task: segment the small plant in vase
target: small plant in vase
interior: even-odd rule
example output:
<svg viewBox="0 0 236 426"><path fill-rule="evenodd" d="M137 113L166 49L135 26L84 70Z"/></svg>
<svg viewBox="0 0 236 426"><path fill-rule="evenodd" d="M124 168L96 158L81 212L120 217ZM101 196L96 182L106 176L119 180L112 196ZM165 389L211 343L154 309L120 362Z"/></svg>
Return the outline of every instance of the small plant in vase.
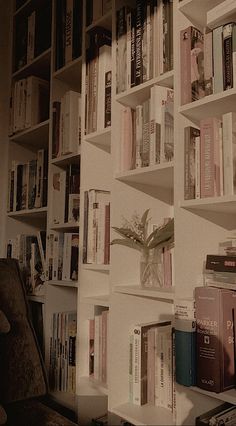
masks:
<svg viewBox="0 0 236 426"><path fill-rule="evenodd" d="M146 287L162 287L163 283L162 253L163 247L169 247L173 246L174 240L174 218L170 219L163 224L157 227L150 233L148 233L150 218L148 218L149 214L149 208L143 214L141 218L136 214L133 215L131 221L124 220L124 223L122 227L111 227L123 238L117 238L111 241L111 245L117 244L138 250L141 254L140 261L140 278L141 286Z"/></svg>

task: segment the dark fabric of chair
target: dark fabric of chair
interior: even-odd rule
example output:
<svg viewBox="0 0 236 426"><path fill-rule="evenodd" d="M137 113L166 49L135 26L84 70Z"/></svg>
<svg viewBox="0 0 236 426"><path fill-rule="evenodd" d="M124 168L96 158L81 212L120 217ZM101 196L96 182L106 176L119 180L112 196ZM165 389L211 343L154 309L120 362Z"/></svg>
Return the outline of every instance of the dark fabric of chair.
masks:
<svg viewBox="0 0 236 426"><path fill-rule="evenodd" d="M47 394L48 389L46 372L35 334L31 322L24 286L18 263L15 259L0 259L0 309L5 315L10 324L10 329L8 333L0 336L0 401L6 410L8 415L7 425L21 426L55 426L71 426L75 424L40 402L36 398Z"/></svg>

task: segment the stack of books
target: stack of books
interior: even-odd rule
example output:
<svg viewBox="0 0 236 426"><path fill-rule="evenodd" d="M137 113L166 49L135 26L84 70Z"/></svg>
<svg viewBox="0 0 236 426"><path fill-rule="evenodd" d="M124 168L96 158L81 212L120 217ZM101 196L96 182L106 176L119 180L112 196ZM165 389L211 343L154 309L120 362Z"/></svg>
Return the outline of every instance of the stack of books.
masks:
<svg viewBox="0 0 236 426"><path fill-rule="evenodd" d="M11 91L9 126L9 136L29 128L42 122L49 118L49 82L43 79L33 76L28 77L17 81L13 84Z"/></svg>
<svg viewBox="0 0 236 426"><path fill-rule="evenodd" d="M46 268L46 274L47 280L64 281L78 281L78 272L79 250L79 234L70 232L66 233L60 233L55 231L51 231L47 236L47 245Z"/></svg>
<svg viewBox="0 0 236 426"><path fill-rule="evenodd" d="M109 309L104 309L99 315L95 315L94 319L89 319L89 375L95 379L105 384L107 383L107 343L108 331L109 313Z"/></svg>
<svg viewBox="0 0 236 426"><path fill-rule="evenodd" d="M173 0L136 0L136 8L133 9L127 6L124 6L116 12L116 62L117 66L116 87L116 93L122 92L158 76L173 69Z"/></svg>
<svg viewBox="0 0 236 426"><path fill-rule="evenodd" d="M84 196L84 206L83 251L83 263L94 264L109 264L110 258L110 192L96 189L90 189L89 191L85 191Z"/></svg>
<svg viewBox="0 0 236 426"><path fill-rule="evenodd" d="M121 108L121 138L120 161L120 169L123 171L137 168L150 166L156 164L162 164L173 160L174 156L174 94L173 90L154 85L151 89L151 97L134 109L127 107Z"/></svg>
<svg viewBox="0 0 236 426"><path fill-rule="evenodd" d="M75 59L81 57L82 47L83 8L83 4L82 0L58 0L56 3L56 43L55 66L56 70L61 68Z"/></svg>
<svg viewBox="0 0 236 426"><path fill-rule="evenodd" d="M185 127L184 166L184 199L193 199L226 195L234 195L236 191L236 134L235 121L236 116L234 112L222 115L222 119L212 117L200 120L200 129L189 127Z"/></svg>
<svg viewBox="0 0 236 426"><path fill-rule="evenodd" d="M77 154L81 143L81 115L82 111L81 104L81 94L71 90L66 92L60 101L53 101L53 123L52 146L52 159L57 158L64 155L71 154Z"/></svg>
<svg viewBox="0 0 236 426"><path fill-rule="evenodd" d="M76 344L77 322L77 312L59 312L52 315L52 324L50 342L50 354L49 377L50 386L51 390L67 392L75 394L76 390Z"/></svg>
<svg viewBox="0 0 236 426"><path fill-rule="evenodd" d="M8 212L13 212L23 210L45 207L47 206L47 193L48 171L48 154L47 150L41 149L37 153L37 158L23 164L16 161L12 161L12 166L9 171L8 196L8 204L7 208Z"/></svg>
<svg viewBox="0 0 236 426"><path fill-rule="evenodd" d="M85 133L87 134L103 129L111 125L111 83L112 79L111 48L111 32L101 27L94 27L89 33L90 45L86 52L86 83L85 104L86 102Z"/></svg>

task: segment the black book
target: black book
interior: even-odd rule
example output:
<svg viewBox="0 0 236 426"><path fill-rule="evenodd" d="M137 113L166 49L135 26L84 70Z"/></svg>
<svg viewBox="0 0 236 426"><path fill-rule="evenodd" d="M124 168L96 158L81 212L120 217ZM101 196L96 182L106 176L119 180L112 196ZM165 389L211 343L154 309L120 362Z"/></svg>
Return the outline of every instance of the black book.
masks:
<svg viewBox="0 0 236 426"><path fill-rule="evenodd" d="M235 273L236 271L236 256L220 255L207 255L206 262L206 268L207 270L211 270L219 272L230 272Z"/></svg>
<svg viewBox="0 0 236 426"><path fill-rule="evenodd" d="M134 87L135 85L136 67L136 52L135 48L136 30L136 14L135 10L131 10L131 87Z"/></svg>
<svg viewBox="0 0 236 426"><path fill-rule="evenodd" d="M35 57L39 56L39 55L51 47L51 32L52 10L52 2L45 2L40 8L36 10L35 29Z"/></svg>
<svg viewBox="0 0 236 426"><path fill-rule="evenodd" d="M72 58L75 59L81 56L82 50L82 36L83 16L83 5L82 0L74 0L73 5L73 33L72 54Z"/></svg>
<svg viewBox="0 0 236 426"><path fill-rule="evenodd" d="M104 127L112 126L111 125L111 89L112 75L111 71L107 71L105 75L105 118Z"/></svg>
<svg viewBox="0 0 236 426"><path fill-rule="evenodd" d="M21 210L22 206L22 184L23 170L23 166L24 165L21 164L17 165L17 180L16 197L16 211L17 211Z"/></svg>
<svg viewBox="0 0 236 426"><path fill-rule="evenodd" d="M43 187L42 202L42 206L45 207L47 206L48 190L48 151L44 149L43 169Z"/></svg>
<svg viewBox="0 0 236 426"><path fill-rule="evenodd" d="M56 57L55 64L56 70L59 69L65 65L65 30L66 8L66 0L57 0L56 5Z"/></svg>

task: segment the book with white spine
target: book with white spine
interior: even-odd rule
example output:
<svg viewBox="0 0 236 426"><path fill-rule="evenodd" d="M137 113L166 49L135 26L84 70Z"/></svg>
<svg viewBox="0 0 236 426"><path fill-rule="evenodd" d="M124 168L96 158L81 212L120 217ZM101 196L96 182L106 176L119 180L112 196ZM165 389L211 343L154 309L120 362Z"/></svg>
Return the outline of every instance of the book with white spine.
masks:
<svg viewBox="0 0 236 426"><path fill-rule="evenodd" d="M231 112L223 115L223 161L224 183L224 195L231 195L235 194L236 190L236 112Z"/></svg>
<svg viewBox="0 0 236 426"><path fill-rule="evenodd" d="M97 113L97 130L101 130L105 128L105 76L107 72L111 72L112 65L111 62L111 46L105 45L99 48L98 73L98 93L97 100L98 98Z"/></svg>

